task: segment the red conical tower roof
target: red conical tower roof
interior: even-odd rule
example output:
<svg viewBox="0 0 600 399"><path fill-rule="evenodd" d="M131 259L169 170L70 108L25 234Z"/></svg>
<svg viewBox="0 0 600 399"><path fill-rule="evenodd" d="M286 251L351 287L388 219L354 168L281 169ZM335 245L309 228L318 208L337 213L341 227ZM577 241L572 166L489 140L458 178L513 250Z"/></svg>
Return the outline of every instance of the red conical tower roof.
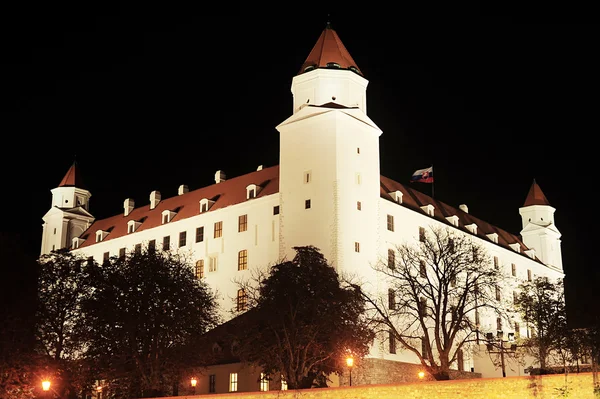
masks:
<svg viewBox="0 0 600 399"><path fill-rule="evenodd" d="M80 170L79 172L76 160L69 169L61 181L58 187L72 186L79 188L84 188L83 182L82 180Z"/></svg>
<svg viewBox="0 0 600 399"><path fill-rule="evenodd" d="M529 192L525 201L524 206L541 205L550 205L549 201L546 198L544 194L534 179L532 186L530 188Z"/></svg>
<svg viewBox="0 0 600 399"><path fill-rule="evenodd" d="M306 73L308 67L313 67L308 70L316 68L329 68L350 69L362 76L362 73L345 47L337 34L328 23L326 27L323 31L306 60L303 64L298 74Z"/></svg>

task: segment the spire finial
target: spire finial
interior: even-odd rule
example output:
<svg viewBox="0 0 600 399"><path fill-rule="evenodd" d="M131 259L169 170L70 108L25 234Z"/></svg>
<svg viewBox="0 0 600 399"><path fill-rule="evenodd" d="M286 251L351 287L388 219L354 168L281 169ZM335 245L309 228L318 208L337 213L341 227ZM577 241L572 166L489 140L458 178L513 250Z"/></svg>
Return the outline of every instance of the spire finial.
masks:
<svg viewBox="0 0 600 399"><path fill-rule="evenodd" d="M327 15L327 20L326 27L327 29L331 29L330 16L329 12Z"/></svg>

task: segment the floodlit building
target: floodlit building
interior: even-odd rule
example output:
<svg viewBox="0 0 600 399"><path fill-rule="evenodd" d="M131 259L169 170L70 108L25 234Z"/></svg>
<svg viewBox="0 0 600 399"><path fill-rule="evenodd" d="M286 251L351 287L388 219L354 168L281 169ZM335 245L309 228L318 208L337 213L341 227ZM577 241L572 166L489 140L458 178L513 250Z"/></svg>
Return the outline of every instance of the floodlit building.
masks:
<svg viewBox="0 0 600 399"><path fill-rule="evenodd" d="M327 25L292 81L293 108L291 115L277 126L280 136L279 166L259 166L240 176L227 176L223 170L215 171L213 185L191 189L181 184L175 197L164 198L150 187L148 199L124 198L122 213L97 221L90 206L91 194L81 182L77 165L73 164L57 187L52 190L52 206L43 218L42 255L66 246L99 262L106 258L149 246L164 250L187 251L194 260L195 273L222 294L220 301L224 315L244 301L244 294L234 282L256 268L263 268L295 255L294 246L313 245L319 248L339 273L360 275L366 281L377 281L377 274L368 266L388 257L388 250L407 240L418 240L420 229L441 226L470 235L485 247L496 263L513 279L514 284L540 276L556 279L563 277L560 234L554 223L554 209L534 180L522 207L514 211L523 218L520 236L510 233L470 214L467 205L451 206L408 186L381 175L379 139L382 132L367 113L367 80L333 29ZM414 355L404 352L384 336L369 355L375 364L417 363ZM485 377L500 376L501 372L487 358L467 355L453 367ZM516 324L499 327L495 318L481 321L482 330L496 333L499 328L506 334L527 334L526 326ZM259 386L242 386L244 379L236 374L235 387L240 391L259 390ZM524 366L507 367L507 375L524 374ZM504 287L503 295L512 298L512 287ZM384 377L373 378L370 383L387 382ZM392 370L392 366L376 366Z"/></svg>

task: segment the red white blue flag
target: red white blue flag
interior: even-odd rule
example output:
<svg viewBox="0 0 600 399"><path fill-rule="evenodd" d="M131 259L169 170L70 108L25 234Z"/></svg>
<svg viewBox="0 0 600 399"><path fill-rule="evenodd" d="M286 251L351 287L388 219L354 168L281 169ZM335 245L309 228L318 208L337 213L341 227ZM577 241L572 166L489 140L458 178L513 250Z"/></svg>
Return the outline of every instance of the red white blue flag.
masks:
<svg viewBox="0 0 600 399"><path fill-rule="evenodd" d="M431 167L423 169L416 170L413 174L410 180L411 182L432 183L434 182L433 173L433 168L431 165Z"/></svg>

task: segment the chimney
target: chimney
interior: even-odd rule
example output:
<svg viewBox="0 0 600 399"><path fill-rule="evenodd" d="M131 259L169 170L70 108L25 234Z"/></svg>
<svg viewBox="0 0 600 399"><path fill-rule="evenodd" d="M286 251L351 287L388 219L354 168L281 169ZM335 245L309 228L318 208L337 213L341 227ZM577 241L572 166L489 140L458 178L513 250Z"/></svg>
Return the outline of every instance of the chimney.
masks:
<svg viewBox="0 0 600 399"><path fill-rule="evenodd" d="M263 165L259 165L257 168L257 171L261 171L263 169Z"/></svg>
<svg viewBox="0 0 600 399"><path fill-rule="evenodd" d="M161 200L161 196L160 192L155 190L156 191L152 191L150 195L150 209L154 209L160 202Z"/></svg>
<svg viewBox="0 0 600 399"><path fill-rule="evenodd" d="M180 185L178 191L178 195L182 195L189 192L189 189L187 185Z"/></svg>
<svg viewBox="0 0 600 399"><path fill-rule="evenodd" d="M127 198L124 202L124 216L128 216L134 208L135 207L135 203L133 199L131 198Z"/></svg>
<svg viewBox="0 0 600 399"><path fill-rule="evenodd" d="M468 213L468 209L467 205L463 204L461 204L460 206L459 204L459 209L466 213Z"/></svg>
<svg viewBox="0 0 600 399"><path fill-rule="evenodd" d="M220 170L218 170L215 174L215 183L219 183L226 180L226 177L224 172Z"/></svg>

